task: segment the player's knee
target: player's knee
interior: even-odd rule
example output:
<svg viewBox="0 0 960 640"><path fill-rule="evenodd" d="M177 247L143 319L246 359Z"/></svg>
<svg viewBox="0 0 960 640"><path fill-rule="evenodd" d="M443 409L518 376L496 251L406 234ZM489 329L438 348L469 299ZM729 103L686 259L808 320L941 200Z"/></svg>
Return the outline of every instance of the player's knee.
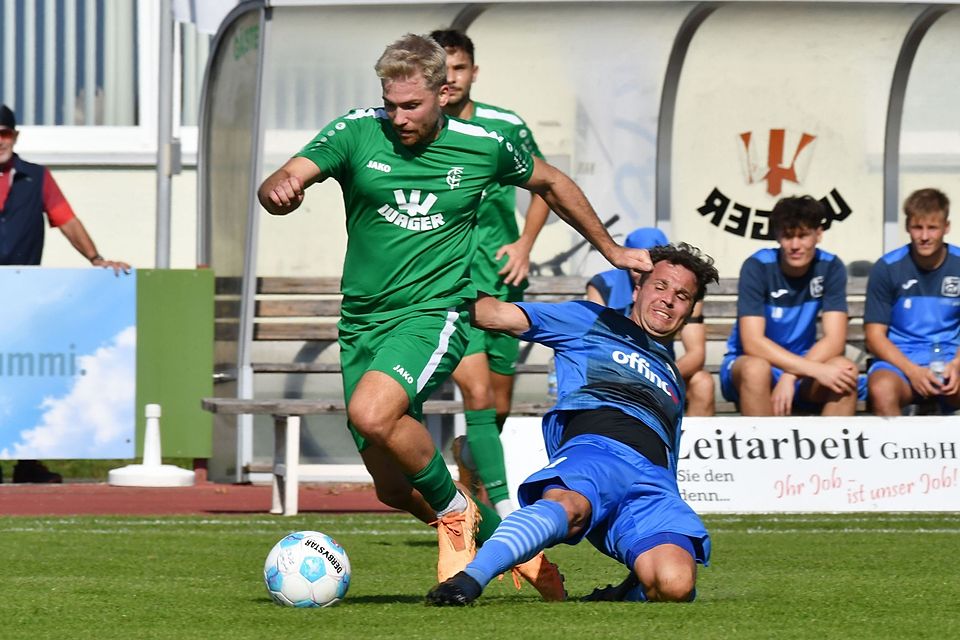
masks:
<svg viewBox="0 0 960 640"><path fill-rule="evenodd" d="M739 381L741 386L750 386L754 385L769 386L772 371L770 362L761 358L750 356L742 356L737 363L737 370Z"/></svg>
<svg viewBox="0 0 960 640"><path fill-rule="evenodd" d="M902 381L895 373L888 371L879 371L869 375L867 383L869 397L874 404L896 404L901 394Z"/></svg>
<svg viewBox="0 0 960 640"><path fill-rule="evenodd" d="M388 434L391 430L396 421L396 417L375 403L358 401L352 398L347 409L348 418L352 426L365 438L376 444L382 444Z"/></svg>
<svg viewBox="0 0 960 640"><path fill-rule="evenodd" d="M700 370L693 374L687 384L687 394L691 401L695 399L706 402L712 402L715 394L715 387L713 379L710 373L704 370Z"/></svg>
<svg viewBox="0 0 960 640"><path fill-rule="evenodd" d="M466 382L459 385L463 398L465 408L469 410L480 410L494 408L494 401L493 390L487 385L481 382Z"/></svg>
<svg viewBox="0 0 960 640"><path fill-rule="evenodd" d="M670 565L659 569L652 584L647 588L651 600L666 602L690 602L695 589L695 571L686 566L678 565Z"/></svg>

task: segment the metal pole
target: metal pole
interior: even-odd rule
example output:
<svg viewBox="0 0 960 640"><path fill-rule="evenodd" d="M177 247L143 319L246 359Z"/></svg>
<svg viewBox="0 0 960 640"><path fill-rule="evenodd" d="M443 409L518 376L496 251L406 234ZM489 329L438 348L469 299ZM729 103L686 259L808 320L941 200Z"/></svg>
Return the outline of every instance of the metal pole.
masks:
<svg viewBox="0 0 960 640"><path fill-rule="evenodd" d="M174 19L170 0L161 0L160 9L159 82L158 93L158 120L156 222L156 247L155 264L156 268L169 268L170 264L171 192L172 176L180 171L180 151L179 142L172 139L173 106L172 102L174 74Z"/></svg>

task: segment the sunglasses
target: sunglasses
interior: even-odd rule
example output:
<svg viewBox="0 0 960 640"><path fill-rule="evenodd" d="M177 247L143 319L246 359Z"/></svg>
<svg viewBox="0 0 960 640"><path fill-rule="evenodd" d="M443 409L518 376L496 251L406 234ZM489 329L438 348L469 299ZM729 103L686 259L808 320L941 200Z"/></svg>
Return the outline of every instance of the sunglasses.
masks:
<svg viewBox="0 0 960 640"><path fill-rule="evenodd" d="M0 139L8 140L13 139L16 135L16 130L12 129L8 129L0 129Z"/></svg>

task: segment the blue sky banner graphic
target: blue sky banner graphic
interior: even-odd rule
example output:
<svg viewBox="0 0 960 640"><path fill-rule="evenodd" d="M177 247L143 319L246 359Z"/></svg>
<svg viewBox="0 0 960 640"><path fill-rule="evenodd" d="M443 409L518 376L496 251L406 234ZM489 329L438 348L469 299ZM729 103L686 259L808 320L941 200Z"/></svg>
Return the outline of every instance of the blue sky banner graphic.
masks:
<svg viewBox="0 0 960 640"><path fill-rule="evenodd" d="M2 303L0 339L0 459L134 458L136 362L136 275L115 276L111 269L0 268L0 299Z"/></svg>

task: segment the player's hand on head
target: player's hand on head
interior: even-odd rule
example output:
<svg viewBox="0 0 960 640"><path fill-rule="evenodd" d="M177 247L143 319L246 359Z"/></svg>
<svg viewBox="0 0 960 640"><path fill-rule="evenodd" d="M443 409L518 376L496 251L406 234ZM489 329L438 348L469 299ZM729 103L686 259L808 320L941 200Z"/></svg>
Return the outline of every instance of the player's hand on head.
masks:
<svg viewBox="0 0 960 640"><path fill-rule="evenodd" d="M640 249L618 246L611 257L610 262L616 267L630 270L637 274L652 271L653 265L649 253L646 249Z"/></svg>
<svg viewBox="0 0 960 640"><path fill-rule="evenodd" d="M529 250L517 242L501 246L495 255L495 260L499 261L506 254L507 260L503 267L498 271L498 275L502 276L504 283L508 285L519 286L527 276L529 272Z"/></svg>

